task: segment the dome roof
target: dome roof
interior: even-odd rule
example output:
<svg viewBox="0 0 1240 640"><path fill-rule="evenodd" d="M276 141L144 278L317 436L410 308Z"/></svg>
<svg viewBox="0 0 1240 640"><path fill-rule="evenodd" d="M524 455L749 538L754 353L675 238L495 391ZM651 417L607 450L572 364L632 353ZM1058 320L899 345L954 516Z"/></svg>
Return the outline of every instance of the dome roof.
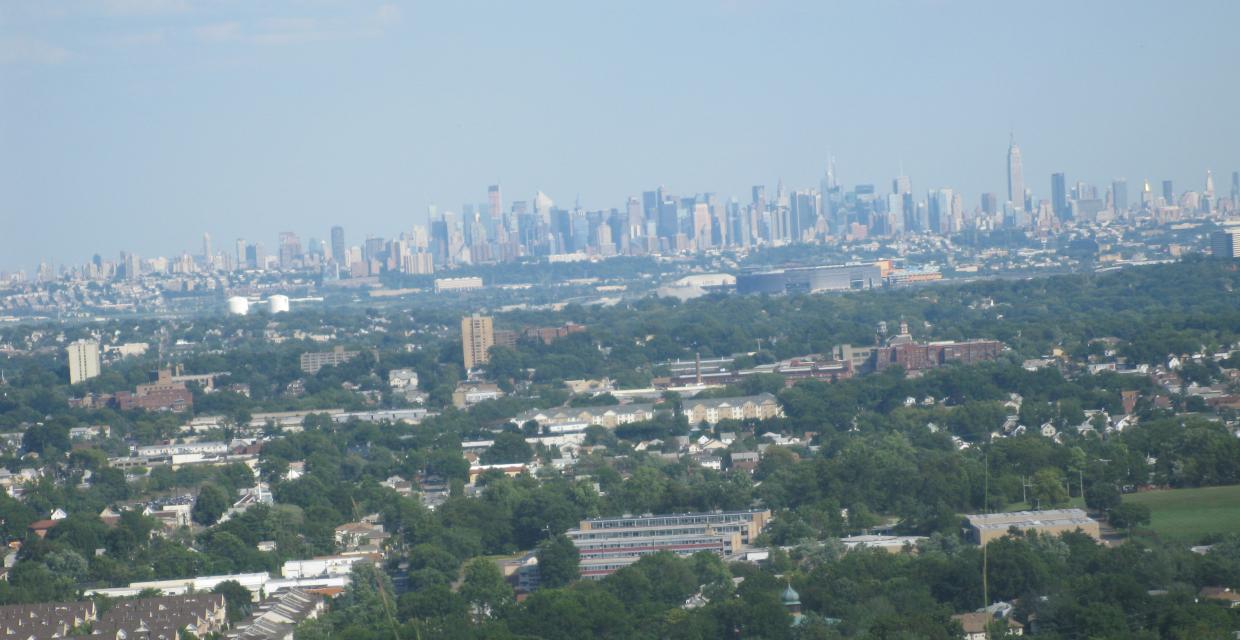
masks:
<svg viewBox="0 0 1240 640"><path fill-rule="evenodd" d="M792 588L789 583L781 596L782 603L786 605L800 604L799 593Z"/></svg>

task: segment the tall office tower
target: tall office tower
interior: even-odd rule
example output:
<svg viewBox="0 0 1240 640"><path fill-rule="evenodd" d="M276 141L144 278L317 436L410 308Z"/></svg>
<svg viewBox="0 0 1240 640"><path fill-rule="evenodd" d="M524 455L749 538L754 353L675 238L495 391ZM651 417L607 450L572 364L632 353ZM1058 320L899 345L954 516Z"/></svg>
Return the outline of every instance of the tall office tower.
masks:
<svg viewBox="0 0 1240 640"><path fill-rule="evenodd" d="M759 214L767 210L767 204L765 192L765 186L758 185L760 186L753 186L751 190L752 194L752 203Z"/></svg>
<svg viewBox="0 0 1240 640"><path fill-rule="evenodd" d="M997 195L990 192L981 194L980 203L981 210L984 215L993 216L998 212L998 206Z"/></svg>
<svg viewBox="0 0 1240 640"><path fill-rule="evenodd" d="M236 238L235 248L236 258L234 266L235 270L240 271L246 269L246 244L243 238Z"/></svg>
<svg viewBox="0 0 1240 640"><path fill-rule="evenodd" d="M887 195L887 202L888 232L892 234L899 234L904 232L906 225L905 194L895 193Z"/></svg>
<svg viewBox="0 0 1240 640"><path fill-rule="evenodd" d="M626 206L626 215L627 237L634 238L644 235L644 230L645 216L641 200L635 196L631 196L627 199Z"/></svg>
<svg viewBox="0 0 1240 640"><path fill-rule="evenodd" d="M1233 171L1231 183L1231 192L1230 190L1233 210L1240 209L1240 171Z"/></svg>
<svg viewBox="0 0 1240 640"><path fill-rule="evenodd" d="M819 216L817 208L817 199L812 191L807 190L793 192L790 201L789 228L788 235L791 242L800 242L804 240L807 231L812 232L816 226Z"/></svg>
<svg viewBox="0 0 1240 640"><path fill-rule="evenodd" d="M122 252L120 260L124 271L124 278L128 280L135 280L139 278L141 274L141 259L135 254L131 252Z"/></svg>
<svg viewBox="0 0 1240 640"><path fill-rule="evenodd" d="M462 318L461 325L463 356L463 363L466 370L471 370L481 364L489 363L489 350L494 344L494 333L492 317L473 314L473 315Z"/></svg>
<svg viewBox="0 0 1240 640"><path fill-rule="evenodd" d="M330 231L331 247L331 258L338 264L348 266L345 264L347 248L344 230L342 226L333 226Z"/></svg>
<svg viewBox="0 0 1240 640"><path fill-rule="evenodd" d="M699 251L712 247L712 225L709 205L705 202L695 202L691 210L691 236L693 240L695 249Z"/></svg>
<svg viewBox="0 0 1240 640"><path fill-rule="evenodd" d="M1151 210L1155 205L1155 199L1148 179L1143 181L1140 199L1140 205L1143 210Z"/></svg>
<svg viewBox="0 0 1240 640"><path fill-rule="evenodd" d="M211 238L209 233L203 233L202 240L204 263L207 267L210 267L212 262L213 254Z"/></svg>
<svg viewBox="0 0 1240 640"><path fill-rule="evenodd" d="M744 209L741 206L736 197L732 197L727 206L727 214L728 228L727 239L730 246L748 247L750 242L750 228L745 219Z"/></svg>
<svg viewBox="0 0 1240 640"><path fill-rule="evenodd" d="M99 343L92 340L79 340L68 345L67 350L71 384L75 384L100 375L100 360Z"/></svg>
<svg viewBox="0 0 1240 640"><path fill-rule="evenodd" d="M488 186L488 203L490 216L493 220L502 218L503 210L502 200L500 184Z"/></svg>
<svg viewBox="0 0 1240 640"><path fill-rule="evenodd" d="M1051 194L1052 192L1052 209L1056 217L1061 221L1067 220L1071 214L1071 210L1069 206L1066 187L1066 178L1064 173L1054 173L1052 176Z"/></svg>
<svg viewBox="0 0 1240 640"><path fill-rule="evenodd" d="M546 194L541 191L537 191L533 200L534 212L537 216L540 222L544 224L550 224L550 219L551 211L554 206L553 200Z"/></svg>
<svg viewBox="0 0 1240 640"><path fill-rule="evenodd" d="M1126 179L1121 178L1113 180L1112 185L1112 189L1113 205L1116 212L1124 212L1128 210L1128 196Z"/></svg>
<svg viewBox="0 0 1240 640"><path fill-rule="evenodd" d="M948 229L948 222L951 215L951 205L953 193L951 189L929 190L927 197L928 231L935 233L945 233Z"/></svg>
<svg viewBox="0 0 1240 640"><path fill-rule="evenodd" d="M279 245L279 261L280 267L286 269L291 268L294 264L301 256L301 247L299 237L293 232L281 232L278 239Z"/></svg>
<svg viewBox="0 0 1240 640"><path fill-rule="evenodd" d="M902 194L911 193L911 179L907 176L901 175L892 180L892 190L893 194L902 195Z"/></svg>
<svg viewBox="0 0 1240 640"><path fill-rule="evenodd" d="M957 233L963 230L965 217L964 205L962 193L954 192L951 199L951 216L949 230L952 233Z"/></svg>
<svg viewBox="0 0 1240 640"><path fill-rule="evenodd" d="M1011 139L1007 157L1008 185L1008 199L1015 209L1024 209L1025 191L1023 180L1023 174L1021 154L1019 148L1014 142L1014 133Z"/></svg>
<svg viewBox="0 0 1240 640"><path fill-rule="evenodd" d="M1211 252L1214 257L1230 259L1240 258L1240 228L1232 228L1214 232L1211 236Z"/></svg>
<svg viewBox="0 0 1240 640"><path fill-rule="evenodd" d="M1215 187L1213 178L1211 170L1207 170L1204 193L1208 197L1212 198L1215 194Z"/></svg>
<svg viewBox="0 0 1240 640"><path fill-rule="evenodd" d="M1175 203L1173 180L1162 180L1162 196L1165 202L1165 204L1169 206Z"/></svg>
<svg viewBox="0 0 1240 640"><path fill-rule="evenodd" d="M644 191L641 196L643 216L648 227L650 222L657 222L658 215L658 211L661 201L658 190L652 191Z"/></svg>

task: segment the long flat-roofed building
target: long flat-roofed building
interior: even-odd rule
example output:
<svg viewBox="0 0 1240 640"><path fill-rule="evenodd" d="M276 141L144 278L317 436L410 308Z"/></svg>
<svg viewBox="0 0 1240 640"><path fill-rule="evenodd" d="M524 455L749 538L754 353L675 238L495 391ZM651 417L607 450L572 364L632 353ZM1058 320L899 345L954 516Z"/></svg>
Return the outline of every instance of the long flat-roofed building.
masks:
<svg viewBox="0 0 1240 640"><path fill-rule="evenodd" d="M332 351L324 352L307 352L300 355L299 363L302 371L309 374L316 374L322 367L339 365L350 361L361 353L357 351L347 351L341 346L336 346Z"/></svg>
<svg viewBox="0 0 1240 640"><path fill-rule="evenodd" d="M702 551L709 551L724 556L736 554L759 535L772 516L769 510L740 511L608 517L583 520L578 528L565 532L577 548L581 559L580 571L583 578L599 579L635 562L644 556L663 551L686 556Z"/></svg>
<svg viewBox="0 0 1240 640"><path fill-rule="evenodd" d="M883 286L883 274L878 264L874 263L861 264L828 265L805 267L797 267L739 274L736 279L737 292L743 295L755 294L814 293L824 291L857 290L874 288Z"/></svg>
<svg viewBox="0 0 1240 640"><path fill-rule="evenodd" d="M983 546L996 539L1007 535L1011 529L1055 535L1078 530L1100 540L1100 527L1097 521L1089 517L1083 509L1073 509L1010 512L1006 513L967 515L968 533L971 540L975 543Z"/></svg>

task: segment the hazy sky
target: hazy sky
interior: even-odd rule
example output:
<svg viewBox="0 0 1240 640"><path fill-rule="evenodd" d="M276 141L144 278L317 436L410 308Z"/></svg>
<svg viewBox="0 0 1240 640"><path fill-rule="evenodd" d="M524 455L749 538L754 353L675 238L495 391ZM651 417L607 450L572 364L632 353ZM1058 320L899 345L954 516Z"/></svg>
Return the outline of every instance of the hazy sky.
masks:
<svg viewBox="0 0 1240 640"><path fill-rule="evenodd" d="M902 161L917 193L946 185L963 191L971 209L982 191L1005 191L1004 162L1009 130L1023 149L1026 185L1047 198L1051 171L1101 184L1123 175L1134 194L1142 179L1174 178L1177 190L1202 187L1207 168L1224 194L1240 159L1240 2L1233 0L1178 2L903 2L651 1L476 2L457 0L390 4L364 1L0 0L0 269L31 268L40 260L82 263L95 251L113 259L124 248L146 256L198 250L204 230L227 250L239 235L274 247L277 232L285 229L324 239L331 224L344 224L351 245L370 234L390 237L425 219L427 204L458 212L462 202L485 202L487 183L501 182L506 203L542 189L562 204L579 197L585 208L621 207L626 196L663 184L675 194L711 191L745 200L752 184L815 187L831 155L842 183L871 182L886 190Z"/></svg>

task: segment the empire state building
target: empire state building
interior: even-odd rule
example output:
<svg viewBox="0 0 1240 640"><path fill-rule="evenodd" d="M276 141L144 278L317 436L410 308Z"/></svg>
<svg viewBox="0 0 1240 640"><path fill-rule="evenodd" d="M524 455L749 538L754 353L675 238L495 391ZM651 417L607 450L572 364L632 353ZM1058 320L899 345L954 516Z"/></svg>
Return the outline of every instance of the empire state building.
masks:
<svg viewBox="0 0 1240 640"><path fill-rule="evenodd" d="M1022 162L1020 149L1015 143L1013 134L1011 139L1007 157L1008 189L1008 199L1012 204L1014 210L1024 210L1025 190L1023 180Z"/></svg>

